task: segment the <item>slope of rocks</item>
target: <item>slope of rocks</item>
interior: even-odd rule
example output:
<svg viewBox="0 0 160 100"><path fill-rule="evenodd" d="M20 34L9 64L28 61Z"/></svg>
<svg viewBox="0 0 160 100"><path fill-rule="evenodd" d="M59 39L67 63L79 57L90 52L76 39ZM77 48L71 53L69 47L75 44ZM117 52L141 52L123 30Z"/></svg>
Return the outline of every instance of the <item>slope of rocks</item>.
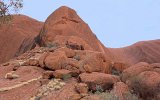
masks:
<svg viewBox="0 0 160 100"><path fill-rule="evenodd" d="M29 100L37 100L37 98L44 100L69 100L78 100L82 99L87 100L88 96L93 96L89 92L93 93L97 91L104 92L112 89L115 83L120 81L120 77L110 74L110 62L105 62L105 58L103 56L101 52L94 51L80 50L75 50L65 47L54 47L50 48L46 47L40 47L27 52L20 56L15 59L1 65L0 70L1 75L0 76L0 96L1 100L20 100L24 99ZM93 57L98 57L97 59L93 59ZM98 67L99 64L102 64L102 65ZM17 95L14 98L13 95ZM95 64L98 64L96 67Z"/></svg>
<svg viewBox="0 0 160 100"><path fill-rule="evenodd" d="M114 72L112 72L112 63L104 61L107 60L103 56L101 52L84 50L74 50L67 47L39 47L27 52L20 56L1 65L0 68L0 96L1 100L38 100L36 99L43 100L89 100L105 100L109 99L113 100L118 98L121 100L127 99L128 100L139 100L140 98L146 100L158 100L160 91L159 85L160 81L159 76L160 78L160 68L159 63L150 64L142 62L125 69L122 73L117 74ZM99 57L96 59L92 58Z"/></svg>
<svg viewBox="0 0 160 100"><path fill-rule="evenodd" d="M14 15L13 18L12 22L9 23L4 25L0 26L0 48L1 46L0 53L0 63L2 63L8 61L10 59L14 58L14 57L19 55L23 53L28 50L29 50L35 46L34 38L38 35L39 31L42 26L43 23L36 20L23 15Z"/></svg>

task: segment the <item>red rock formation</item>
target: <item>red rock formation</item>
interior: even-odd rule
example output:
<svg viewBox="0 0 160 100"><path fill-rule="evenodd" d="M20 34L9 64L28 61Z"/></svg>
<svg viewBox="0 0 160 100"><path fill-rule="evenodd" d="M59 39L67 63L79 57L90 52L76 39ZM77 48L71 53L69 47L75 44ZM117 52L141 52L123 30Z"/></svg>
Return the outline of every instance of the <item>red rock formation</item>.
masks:
<svg viewBox="0 0 160 100"><path fill-rule="evenodd" d="M34 40L35 36L37 36L43 23L35 20L26 16L22 15L14 15L13 18L12 22L6 25L2 25L0 28L0 48L1 46L0 53L0 63L6 62L8 60L25 52L28 50L32 49L35 44Z"/></svg>
<svg viewBox="0 0 160 100"><path fill-rule="evenodd" d="M147 41L139 42L127 47L121 48L110 48L110 50L112 53L113 55L114 53L114 58L115 62L118 61L119 61L130 64L131 65L135 64L139 62L155 63L159 63L160 61L160 40L150 40L152 41Z"/></svg>
<svg viewBox="0 0 160 100"><path fill-rule="evenodd" d="M42 47L33 48L35 49L30 50L34 46L34 37L37 35L38 31L43 24L27 17L23 16L15 16L15 18L11 25L7 28L6 26L2 26L2 30L0 30L0 46L5 48L0 50L0 54L2 57L6 57L5 61L13 57L17 54L19 55L27 50L31 51L29 51L7 62L0 66L0 99L3 100L63 100L110 100L115 99L126 100L124 99L132 100L132 99L136 100L141 99L150 100L153 98L159 100L160 96L159 91L160 78L160 74L159 50L160 40L145 42L138 43L128 47L116 49L111 49L105 48L92 32L87 24L77 15L75 11L67 7L62 6L58 9L52 14L49 16L39 34L36 38L37 43ZM134 94L129 91L132 90L138 94L139 98Z"/></svg>
<svg viewBox="0 0 160 100"><path fill-rule="evenodd" d="M73 9L63 6L62 6L50 15L45 22L45 23L38 37L37 36L37 40L40 45L41 46L45 46L58 44L62 44L64 45L68 43L72 45L76 48L82 47L82 49L86 49L103 52L103 53L107 53L107 56L108 60L111 56L111 53L107 50L97 38L86 23L81 19Z"/></svg>

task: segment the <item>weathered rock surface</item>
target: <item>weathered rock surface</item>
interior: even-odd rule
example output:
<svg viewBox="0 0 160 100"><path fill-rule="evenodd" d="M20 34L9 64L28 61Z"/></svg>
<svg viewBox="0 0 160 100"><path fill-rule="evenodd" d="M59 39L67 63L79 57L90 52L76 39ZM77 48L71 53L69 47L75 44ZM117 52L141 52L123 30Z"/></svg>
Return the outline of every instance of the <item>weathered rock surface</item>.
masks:
<svg viewBox="0 0 160 100"><path fill-rule="evenodd" d="M13 17L13 21L10 23L6 25L2 25L0 28L0 48L1 46L0 53L0 63L2 63L8 61L8 60L13 58L35 47L35 43L34 39L38 34L43 24L43 23L36 20L23 15L14 15Z"/></svg>
<svg viewBox="0 0 160 100"><path fill-rule="evenodd" d="M107 57L108 59L112 56L109 50L105 49L105 47L100 42L95 35L91 30L87 24L81 19L73 9L63 6L62 6L49 16L45 22L45 23L38 37L37 38L37 42L42 46L53 46L62 45L66 45L72 48L77 49L81 49L98 51L100 52L107 53Z"/></svg>
<svg viewBox="0 0 160 100"><path fill-rule="evenodd" d="M61 69L64 65L66 61L67 57L66 58L65 52L56 51L58 52L51 53L46 57L45 62L44 62L47 68L52 70L56 70Z"/></svg>
<svg viewBox="0 0 160 100"><path fill-rule="evenodd" d="M138 42L130 46L122 48L109 48L110 52L113 54L114 58L114 60L115 62L120 61L127 64L132 65L133 65L139 62L146 62L150 64L153 63L158 63L160 62L159 58L160 60L160 39L155 40L145 41Z"/></svg>
<svg viewBox="0 0 160 100"><path fill-rule="evenodd" d="M99 89L100 88L103 90L101 91L109 90L113 88L114 83L118 82L119 81L121 80L117 77L113 75L101 73L94 72L92 73L84 73L80 74L80 77L79 75L81 82L82 82L86 83L88 86L90 90L95 91Z"/></svg>

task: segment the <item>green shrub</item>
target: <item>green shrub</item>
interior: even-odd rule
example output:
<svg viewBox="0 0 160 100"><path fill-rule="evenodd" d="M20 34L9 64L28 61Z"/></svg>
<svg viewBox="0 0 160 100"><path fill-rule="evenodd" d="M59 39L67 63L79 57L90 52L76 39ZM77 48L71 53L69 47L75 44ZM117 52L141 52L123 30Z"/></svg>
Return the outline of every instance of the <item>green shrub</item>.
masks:
<svg viewBox="0 0 160 100"><path fill-rule="evenodd" d="M100 94L100 99L103 100L120 100L117 96L109 92L104 92Z"/></svg>
<svg viewBox="0 0 160 100"><path fill-rule="evenodd" d="M73 77L72 76L71 74L66 74L62 76L62 79L65 81Z"/></svg>
<svg viewBox="0 0 160 100"><path fill-rule="evenodd" d="M114 75L120 76L121 74L122 73L113 67L111 71L111 74Z"/></svg>
<svg viewBox="0 0 160 100"><path fill-rule="evenodd" d="M136 95L131 93L132 92L127 92L129 93L123 94L123 96L125 99L126 100L139 100L137 96Z"/></svg>
<svg viewBox="0 0 160 100"><path fill-rule="evenodd" d="M102 93L104 91L102 87L100 85L96 85L96 92L99 93L97 92Z"/></svg>
<svg viewBox="0 0 160 100"><path fill-rule="evenodd" d="M81 59L82 58L78 55L76 55L72 58L77 60L80 61Z"/></svg>
<svg viewBox="0 0 160 100"><path fill-rule="evenodd" d="M46 47L51 48L57 48L59 46L58 43L56 43L48 42L46 45Z"/></svg>
<svg viewBox="0 0 160 100"><path fill-rule="evenodd" d="M10 24L10 23L13 18L11 15L8 15L4 16L0 16L0 26L4 24Z"/></svg>
<svg viewBox="0 0 160 100"><path fill-rule="evenodd" d="M99 86L97 90L94 94L95 94L99 96L100 98L100 100L121 100L120 97L117 96L113 93L109 91L103 92L101 92L101 88ZM126 100L139 100L138 97L139 96L135 96L137 95L130 93L132 92L128 92L128 93L123 94L123 99Z"/></svg>
<svg viewBox="0 0 160 100"><path fill-rule="evenodd" d="M23 6L23 0L0 0L0 25L4 24L8 24L12 19L12 18L11 14L14 13L18 13L18 12Z"/></svg>

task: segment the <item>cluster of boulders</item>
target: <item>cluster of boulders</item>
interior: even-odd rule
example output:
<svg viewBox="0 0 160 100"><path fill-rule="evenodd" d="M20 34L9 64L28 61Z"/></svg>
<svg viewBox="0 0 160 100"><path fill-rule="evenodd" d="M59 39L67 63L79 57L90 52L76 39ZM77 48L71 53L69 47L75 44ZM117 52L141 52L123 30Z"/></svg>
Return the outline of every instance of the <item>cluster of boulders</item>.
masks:
<svg viewBox="0 0 160 100"><path fill-rule="evenodd" d="M79 50L71 48L66 45L64 47L60 46L46 47L40 47L36 48L31 51L27 52L20 56L16 58L18 60L12 60L9 62L4 64L4 66L12 66L12 70L17 71L23 67L24 66L35 66L39 68L43 69L42 78L42 80L48 80L50 85L52 82L53 84L52 79L59 79L63 80L66 84L70 83L69 81L74 78L75 82L73 90L75 92L70 95L66 96L67 97L71 99L69 100L78 100L80 99L85 100L88 98L92 98L92 95L97 97L97 98L101 99L101 95L95 95L96 92L104 93L108 90L110 94L113 90L113 94L118 96L118 97L123 99L123 92L129 92L128 86L124 84L126 83L121 82L120 77L116 75L113 75L112 70L115 66L114 71L116 68L117 72L118 70L116 66L113 62L106 60L104 55L100 52L87 50ZM40 98L43 98L47 96L48 92L54 91L54 89L49 89L48 91L47 89L47 94L43 95L41 94ZM120 88L126 87L127 88L119 92L118 88L122 89ZM62 87L58 89L58 91L62 89L64 88ZM38 94L34 96L32 98L38 98L36 97ZM19 75L20 79L24 76ZM47 84L47 82L43 82L43 84ZM46 89L47 87L49 85L46 85ZM54 88L57 86L53 87ZM65 86L64 89L65 91Z"/></svg>
<svg viewBox="0 0 160 100"><path fill-rule="evenodd" d="M43 69L42 78L44 80L60 79L68 84L70 80L75 79L74 90L75 93L72 93L72 95L69 95L70 100L87 100L84 98L91 98L96 97L96 100L101 100L102 98L106 98L104 94L100 95L101 93L107 93L113 98L120 98L118 99L123 100L126 98L134 99L142 98L147 100L152 99L159 99L160 87L160 64L156 63L154 64L150 64L143 62L130 66L127 69L126 65L118 62L107 61L101 52L86 50L75 50L70 48L66 46L62 47L56 47L44 47L36 48L16 58L18 60L12 60L9 62L2 65L5 66L13 66L13 70L16 71L23 66L36 66ZM14 75L10 76L11 73L7 73L5 77L9 79L14 79L13 76L20 77L24 76L18 76ZM119 74L115 74L115 71L118 71ZM98 91L100 94L97 94ZM44 95L41 97L45 96L47 95ZM114 74L113 72L114 69Z"/></svg>
<svg viewBox="0 0 160 100"><path fill-rule="evenodd" d="M75 92L68 96L66 96L72 100L79 100L73 98L85 99L83 98L88 98L92 95L98 91L103 92L107 91L111 91L116 83L121 81L119 76L113 75L111 75L112 69L113 66L114 68L114 64L110 61L106 60L106 59L103 53L95 51L88 50L82 49L77 49L68 47L68 45L63 45L65 46L42 47L38 47L32 50L27 52L13 60L2 65L5 67L12 66L11 72L12 70L16 73L20 70L26 68L33 68L29 66L34 66L42 69L42 80L41 84L48 84L48 82L44 82L44 80L50 81L49 82L49 84L53 83L51 79L60 79L67 83L64 84L68 84L67 81L70 83L69 81L74 78L75 82L73 90ZM21 79L26 75L22 76L23 72L22 74L18 74L17 81L20 77ZM8 77L9 73L6 73L7 79L14 80L16 79ZM46 96L48 95L45 95L47 94L39 96L42 98ZM51 92L52 88L46 91L48 92L46 93ZM39 94L32 96L32 99L38 95ZM63 89L63 87L62 87L58 89ZM49 85L46 85L46 89L47 87ZM76 43L75 46L72 47L76 47ZM97 98L99 98L98 95ZM16 75L11 75L14 76Z"/></svg>

